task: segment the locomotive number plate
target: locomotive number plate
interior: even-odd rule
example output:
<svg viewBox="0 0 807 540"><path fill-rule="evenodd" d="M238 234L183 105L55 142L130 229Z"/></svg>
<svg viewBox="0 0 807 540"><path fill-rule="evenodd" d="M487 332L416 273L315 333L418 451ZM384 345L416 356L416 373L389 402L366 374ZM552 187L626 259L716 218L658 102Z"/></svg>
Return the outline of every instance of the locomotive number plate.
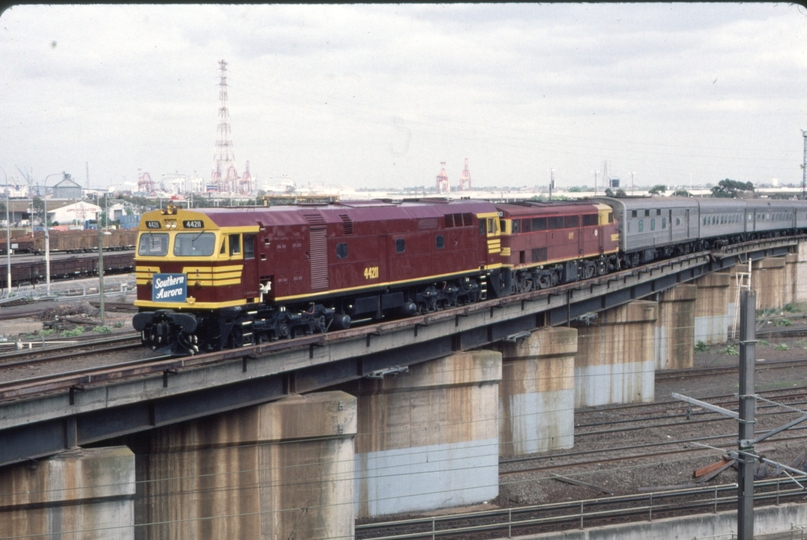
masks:
<svg viewBox="0 0 807 540"><path fill-rule="evenodd" d="M146 227L149 229L160 229L161 225L159 221L146 221Z"/></svg>
<svg viewBox="0 0 807 540"><path fill-rule="evenodd" d="M376 267L369 267L365 268L364 273L364 277L369 280L370 279L377 279L379 276L379 269L376 265Z"/></svg>
<svg viewBox="0 0 807 540"><path fill-rule="evenodd" d="M152 301L157 302L184 302L187 297L187 278L186 274L166 273L158 273L153 275L152 297Z"/></svg>
<svg viewBox="0 0 807 540"><path fill-rule="evenodd" d="M199 229L204 228L204 224L202 220L184 220L183 223L184 228L191 229Z"/></svg>

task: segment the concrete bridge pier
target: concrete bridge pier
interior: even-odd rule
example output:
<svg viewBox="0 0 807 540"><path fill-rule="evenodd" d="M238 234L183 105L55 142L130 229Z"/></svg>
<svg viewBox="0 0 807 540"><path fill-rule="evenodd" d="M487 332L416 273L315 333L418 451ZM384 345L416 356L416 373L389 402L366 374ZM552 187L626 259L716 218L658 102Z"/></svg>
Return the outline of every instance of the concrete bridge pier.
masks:
<svg viewBox="0 0 807 540"><path fill-rule="evenodd" d="M575 408L617 403L645 402L654 400L655 348L655 325L659 308L656 302L638 300L601 312L590 325L577 321L572 324L578 329L578 351L575 357Z"/></svg>
<svg viewBox="0 0 807 540"><path fill-rule="evenodd" d="M725 273L712 273L695 280L697 287L697 295L695 305L695 315L694 322L695 328L694 343L703 342L707 345L725 343L728 338L729 315L728 304L731 289L730 285L731 277Z"/></svg>
<svg viewBox="0 0 807 540"><path fill-rule="evenodd" d="M356 517L368 517L480 503L498 496L498 389L501 378L501 354L493 351L458 352L445 358L410 366L408 372L376 378L366 378L339 386L358 398L358 431L355 443L355 473Z"/></svg>
<svg viewBox="0 0 807 540"><path fill-rule="evenodd" d="M90 449L77 448L46 459L0 469L0 538L39 538L73 540L134 540L135 456L126 446Z"/></svg>
<svg viewBox="0 0 807 540"><path fill-rule="evenodd" d="M502 353L502 380L499 390L499 446L501 455L520 455L574 447L574 360L577 349L577 329L565 327L543 327L514 343L502 342L498 345Z"/></svg>
<svg viewBox="0 0 807 540"><path fill-rule="evenodd" d="M356 432L356 399L342 392L325 392L294 397L154 430L143 455L138 455L138 476L137 539L172 540L311 538L352 538L354 534L353 496L353 438Z"/></svg>
<svg viewBox="0 0 807 540"><path fill-rule="evenodd" d="M795 284L793 302L807 302L807 241L803 241L798 244L796 256L796 260L794 264Z"/></svg>
<svg viewBox="0 0 807 540"><path fill-rule="evenodd" d="M752 288L756 293L757 300L756 305L757 309L775 309L780 308L792 301L792 292L793 282L787 271L787 264L786 257L772 257L752 262Z"/></svg>
<svg viewBox="0 0 807 540"><path fill-rule="evenodd" d="M698 287L690 284L680 284L658 295L658 318L656 326L655 353L655 370L692 368L694 364L694 348L696 300L698 293Z"/></svg>

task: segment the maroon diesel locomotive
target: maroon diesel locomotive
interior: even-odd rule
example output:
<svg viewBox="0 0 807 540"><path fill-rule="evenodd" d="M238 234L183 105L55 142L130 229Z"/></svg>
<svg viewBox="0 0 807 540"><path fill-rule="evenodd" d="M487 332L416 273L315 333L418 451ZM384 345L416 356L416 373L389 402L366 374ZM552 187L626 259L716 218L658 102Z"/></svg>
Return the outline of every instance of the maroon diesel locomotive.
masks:
<svg viewBox="0 0 807 540"><path fill-rule="evenodd" d="M184 354L245 345L336 328L345 328L358 319L414 315L506 293L507 284L502 278L499 222L496 207L488 202L421 202L389 203L374 201L313 206L190 210L172 208L145 214L140 224L136 265L139 313L132 323L142 333L144 342L156 350Z"/></svg>

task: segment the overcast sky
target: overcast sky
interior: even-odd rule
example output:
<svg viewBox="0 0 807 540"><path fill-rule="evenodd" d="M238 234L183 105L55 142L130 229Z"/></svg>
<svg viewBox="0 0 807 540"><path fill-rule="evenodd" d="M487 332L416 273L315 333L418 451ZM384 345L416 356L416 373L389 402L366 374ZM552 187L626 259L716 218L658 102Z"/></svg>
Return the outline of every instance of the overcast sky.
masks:
<svg viewBox="0 0 807 540"><path fill-rule="evenodd" d="M547 184L553 168L557 186L591 185L606 159L609 173L629 184L632 171L637 185L707 183L724 179L801 184L804 144L801 129L807 129L807 9L791 4L680 4L550 4L142 6L14 6L0 15L0 167L10 177L21 179L17 166L41 181L49 174L67 171L81 184L96 186L137 182L138 170L148 171L154 180L173 172L210 178L215 149L219 101L219 59L228 61L228 101L235 158L240 174L249 160L252 176L275 184L283 175L303 186L396 187L433 186L443 160L454 186L468 157L474 186L530 186Z"/></svg>

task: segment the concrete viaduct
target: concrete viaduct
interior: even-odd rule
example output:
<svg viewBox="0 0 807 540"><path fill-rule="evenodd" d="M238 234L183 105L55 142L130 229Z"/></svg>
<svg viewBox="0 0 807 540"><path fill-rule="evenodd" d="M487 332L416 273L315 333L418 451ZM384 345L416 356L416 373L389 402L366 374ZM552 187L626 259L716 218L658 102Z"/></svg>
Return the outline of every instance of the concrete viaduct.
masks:
<svg viewBox="0 0 807 540"><path fill-rule="evenodd" d="M695 342L721 343L727 340L737 307L736 275L753 261L752 282L760 309L807 300L807 242L792 238L756 242L719 253L695 254L563 287L353 330L336 336L303 338L298 347L275 352L271 346L232 351L228 360L163 373L0 402L0 537L45 537L78 539L353 538L355 519L480 503L498 496L498 458L573 447L575 407L654 400L654 371L692 367Z"/></svg>

